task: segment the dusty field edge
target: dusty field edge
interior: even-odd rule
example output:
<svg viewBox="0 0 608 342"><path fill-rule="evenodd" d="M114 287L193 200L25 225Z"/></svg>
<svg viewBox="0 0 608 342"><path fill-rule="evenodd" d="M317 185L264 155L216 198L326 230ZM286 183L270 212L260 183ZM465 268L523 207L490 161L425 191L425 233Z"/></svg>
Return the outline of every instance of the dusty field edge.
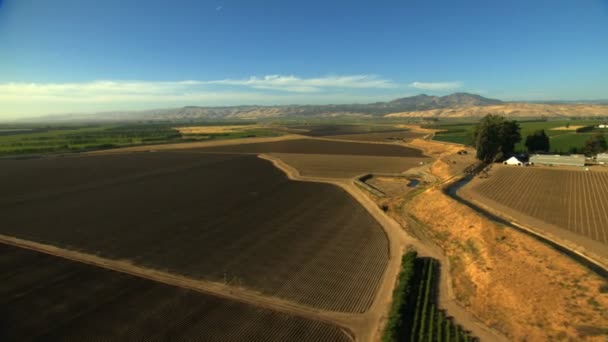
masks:
<svg viewBox="0 0 608 342"><path fill-rule="evenodd" d="M405 243L406 237L400 234L400 225L381 213L379 208L368 197L352 184L351 180L305 177L301 176L298 171L275 156L265 154L261 154L257 157L270 161L276 167L285 173L288 178L295 181L316 182L331 184L336 186L342 189L351 196L370 213L383 229L387 239L389 254L389 260L381 281L376 290L375 298L370 308L364 313L360 315L362 319L356 333L356 341L376 341L380 340L383 326L388 314L389 309L392 298L392 294L400 267L400 258L405 248Z"/></svg>
<svg viewBox="0 0 608 342"><path fill-rule="evenodd" d="M448 257L444 254L442 249L433 242L430 238L425 235L428 228L417 220L411 214L407 213L404 217L408 225L414 225L419 226L425 238L417 237L417 241L411 245L418 251L420 257L430 257L438 260L440 273L439 280L439 286L438 301L442 309L446 311L448 315L454 317L456 323L460 325L482 341L508 341L507 337L499 331L484 324L482 320L468 310L456 300L454 293L451 272L451 264ZM422 188L420 193L441 187L457 178L457 175L428 187L423 189ZM405 205L414 198L417 194L406 199Z"/></svg>
<svg viewBox="0 0 608 342"><path fill-rule="evenodd" d="M34 251L60 258L134 276L152 281L186 289L209 295L239 302L262 308L329 324L339 329L353 340L355 340L355 332L358 322L357 318L358 314L345 313L326 311L298 304L282 299L261 294L255 291L215 282L194 279L162 271L147 268L135 265L126 260L112 260L89 254L0 234L0 243L20 248Z"/></svg>
<svg viewBox="0 0 608 342"><path fill-rule="evenodd" d="M393 292L400 267L401 256L407 247L411 246L418 251L420 256L429 256L440 261L439 294L439 303L448 314L455 318L457 323L461 325L483 341L509 341L506 337L498 331L487 326L481 321L457 302L453 293L451 276L449 272L450 266L448 258L435 246L429 246L406 233L400 224L383 212L374 201L367 196L363 191L356 186L353 180L304 177L299 174L298 170L285 163L277 157L261 153L258 157L272 162L274 166L283 171L289 179L297 181L316 182L326 183L335 185L343 189L362 205L377 221L383 228L389 242L390 259L381 284L378 289L372 307L361 316L366 316L367 327L362 327L356 334L357 340L366 341L380 341L389 311ZM442 185L453 178L440 183Z"/></svg>
<svg viewBox="0 0 608 342"><path fill-rule="evenodd" d="M537 240L548 245L562 254L567 256L583 266L588 268L604 278L608 279L608 262L596 255L587 251L584 247L565 239L560 238L551 234L542 232L532 227L519 223L516 219L501 211L493 208L473 199L466 199L457 193L463 190L468 193L471 189L464 189L466 185L451 194L449 189L464 178L464 177L444 186L443 190L445 194L466 205L479 214L494 222L505 225L533 237ZM505 221L503 222L497 221L496 218Z"/></svg>

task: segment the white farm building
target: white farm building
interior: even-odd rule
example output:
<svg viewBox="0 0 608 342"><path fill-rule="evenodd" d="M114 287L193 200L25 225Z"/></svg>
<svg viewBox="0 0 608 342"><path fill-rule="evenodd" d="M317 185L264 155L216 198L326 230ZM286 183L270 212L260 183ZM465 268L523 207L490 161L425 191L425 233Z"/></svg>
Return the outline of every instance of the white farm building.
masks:
<svg viewBox="0 0 608 342"><path fill-rule="evenodd" d="M503 162L503 164L508 165L513 165L522 166L525 164L520 161L520 160L515 157L512 157Z"/></svg>
<svg viewBox="0 0 608 342"><path fill-rule="evenodd" d="M601 154L597 154L596 158L596 162L600 164L608 164L608 153L599 153Z"/></svg>
<svg viewBox="0 0 608 342"><path fill-rule="evenodd" d="M529 163L533 165L535 164L550 165L575 166L585 166L585 162L586 160L584 155L570 155L566 156L556 155L540 155L532 155L529 159Z"/></svg>

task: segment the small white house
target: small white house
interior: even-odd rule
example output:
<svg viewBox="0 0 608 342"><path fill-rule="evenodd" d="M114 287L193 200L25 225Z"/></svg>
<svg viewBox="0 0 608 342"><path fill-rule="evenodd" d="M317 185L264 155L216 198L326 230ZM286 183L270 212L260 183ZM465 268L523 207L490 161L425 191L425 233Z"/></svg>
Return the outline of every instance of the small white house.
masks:
<svg viewBox="0 0 608 342"><path fill-rule="evenodd" d="M604 129L608 128L608 124L602 124L598 125L598 128Z"/></svg>
<svg viewBox="0 0 608 342"><path fill-rule="evenodd" d="M524 165L520 160L515 157L512 157L503 162L503 164L508 165L513 165L522 166Z"/></svg>

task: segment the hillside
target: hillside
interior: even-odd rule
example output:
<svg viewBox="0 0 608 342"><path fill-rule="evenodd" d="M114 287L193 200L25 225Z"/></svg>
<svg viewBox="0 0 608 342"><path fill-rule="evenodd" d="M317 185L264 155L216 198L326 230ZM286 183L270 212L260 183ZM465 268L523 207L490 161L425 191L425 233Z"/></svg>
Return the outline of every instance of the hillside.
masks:
<svg viewBox="0 0 608 342"><path fill-rule="evenodd" d="M359 117L386 117L390 118L405 117L435 117L439 118L480 117L489 113L517 117L565 117L582 116L587 117L608 116L608 105L589 102L575 104L562 102L550 103L511 103L467 93L456 93L445 96L433 96L424 94L396 99L391 101L365 104L294 105L258 106L260 105L215 107L189 106L179 108L161 109L132 112L120 111L92 114L77 114L55 115L30 119L26 121L84 121L91 120L100 121L151 120L155 121L220 120L255 119L288 117L334 117L338 116Z"/></svg>
<svg viewBox="0 0 608 342"><path fill-rule="evenodd" d="M589 117L597 117L608 116L608 105L576 104L543 104L521 103L504 103L499 105L479 106L458 106L451 108L442 108L420 111L408 111L392 113L384 117L433 117L444 118L481 117L487 114L496 114L511 117L538 117L542 116L553 117L574 117L578 116Z"/></svg>

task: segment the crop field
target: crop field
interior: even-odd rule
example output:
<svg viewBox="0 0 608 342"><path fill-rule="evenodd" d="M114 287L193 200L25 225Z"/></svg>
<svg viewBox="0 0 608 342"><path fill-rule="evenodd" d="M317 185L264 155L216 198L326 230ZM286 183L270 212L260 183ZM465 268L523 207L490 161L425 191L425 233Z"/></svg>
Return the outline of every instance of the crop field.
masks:
<svg viewBox="0 0 608 342"><path fill-rule="evenodd" d="M593 169L588 171L552 168L532 167L523 168L498 166L488 179L477 179L465 188L471 187L473 194L489 199L513 211L520 212L534 218L606 245L608 245L608 173L604 170Z"/></svg>
<svg viewBox="0 0 608 342"><path fill-rule="evenodd" d="M0 245L0 330L0 341L50 340L129 340L154 341L159 340L204 341L350 341L350 337L339 328L331 325L196 292L48 255L33 251L5 245Z"/></svg>
<svg viewBox="0 0 608 342"><path fill-rule="evenodd" d="M398 128L392 125L355 124L331 124L293 124L284 126L286 129L291 132L309 136L318 137L341 135L362 134L366 133L389 132L405 132L406 130Z"/></svg>
<svg viewBox="0 0 608 342"><path fill-rule="evenodd" d="M182 152L138 153L2 161L0 169L0 233L114 259L129 260L137 265L183 275L188 277L239 286L321 309L349 312L363 312L371 305L388 261L388 242L384 232L372 216L341 188L327 184L291 181L269 162L251 155L230 155ZM103 176L99 176L99 166L103 164Z"/></svg>
<svg viewBox="0 0 608 342"><path fill-rule="evenodd" d="M399 173L414 167L420 166L420 163L428 163L433 159L427 158L378 157L374 156L329 155L319 154L291 154L275 153L271 155L278 157L284 162L298 170L301 176L333 178L352 178L363 174L372 172L377 173Z"/></svg>
<svg viewBox="0 0 608 342"><path fill-rule="evenodd" d="M418 257L416 252L411 251L402 256L402 267L398 280L398 284L394 292L391 310L382 341L467 341L477 341L478 339L472 336L459 325L446 315L445 311L438 309L438 290L439 264L435 259Z"/></svg>
<svg viewBox="0 0 608 342"><path fill-rule="evenodd" d="M526 151L525 142L526 137L537 130L543 129L550 138L550 150L559 153L568 153L572 148L581 149L586 141L599 131L596 130L582 133L578 133L568 128L572 127L594 125L603 122L599 120L551 120L549 121L520 121L522 141L515 146L517 151ZM429 128L445 130L434 135L434 140L464 144L469 144L471 139L472 130L476 123L459 123L457 124L435 125L429 127ZM568 129L565 129L567 125Z"/></svg>
<svg viewBox="0 0 608 342"><path fill-rule="evenodd" d="M425 157L420 150L402 146L385 144L359 143L355 142L335 141L311 139L296 139L271 142L253 143L235 145L215 146L195 149L195 151L208 152L235 153L249 153L253 154L266 153L290 153L313 154L346 155L374 156L397 157Z"/></svg>
<svg viewBox="0 0 608 342"><path fill-rule="evenodd" d="M358 134L354 134L334 135L326 136L326 138L333 139L342 140L363 141L386 142L395 142L414 139L422 137L426 134L421 133L417 133L409 131L396 131L392 132L378 132Z"/></svg>

